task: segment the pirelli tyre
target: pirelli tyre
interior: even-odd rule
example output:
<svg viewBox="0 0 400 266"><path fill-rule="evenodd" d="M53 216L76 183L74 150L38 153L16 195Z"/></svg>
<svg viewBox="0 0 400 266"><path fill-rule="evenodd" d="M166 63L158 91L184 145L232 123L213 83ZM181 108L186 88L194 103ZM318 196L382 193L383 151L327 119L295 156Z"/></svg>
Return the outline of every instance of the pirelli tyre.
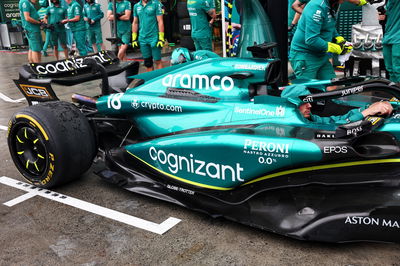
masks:
<svg viewBox="0 0 400 266"><path fill-rule="evenodd" d="M97 151L94 134L86 117L71 103L57 101L55 102L48 102L28 107L15 113L9 123L8 140L9 151L14 162L17 168L24 178L34 185L43 188L48 188L60 185L68 182L79 177L88 170Z"/></svg>

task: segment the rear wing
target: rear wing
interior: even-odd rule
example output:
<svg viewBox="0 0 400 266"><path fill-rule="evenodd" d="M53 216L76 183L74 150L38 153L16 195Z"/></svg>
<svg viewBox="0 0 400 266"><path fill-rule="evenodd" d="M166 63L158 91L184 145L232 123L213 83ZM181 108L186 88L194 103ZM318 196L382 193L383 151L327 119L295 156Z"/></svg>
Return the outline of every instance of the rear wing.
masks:
<svg viewBox="0 0 400 266"><path fill-rule="evenodd" d="M18 88L25 97L30 105L40 102L59 100L52 88L51 83L68 86L70 86L102 78L103 80L118 74L125 73L121 78L125 78L128 84L128 77L138 74L139 68L139 62L121 62L112 51L101 51L99 53L87 56L74 57L62 60L43 63L34 63L23 65L19 71L19 79L14 81ZM93 64L89 64L90 61L97 63L103 71L99 71Z"/></svg>

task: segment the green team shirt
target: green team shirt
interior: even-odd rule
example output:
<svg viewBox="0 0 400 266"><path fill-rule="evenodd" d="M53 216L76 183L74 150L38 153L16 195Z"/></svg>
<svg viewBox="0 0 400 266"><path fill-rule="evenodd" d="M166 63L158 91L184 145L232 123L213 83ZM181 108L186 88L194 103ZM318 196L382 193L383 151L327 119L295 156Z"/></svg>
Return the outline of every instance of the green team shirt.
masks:
<svg viewBox="0 0 400 266"><path fill-rule="evenodd" d="M61 21L67 17L67 11L66 9L61 7L62 6L52 6L47 8L46 13L48 21L48 24L51 24L55 26L55 30L59 32L65 30L65 28L63 24L56 24Z"/></svg>
<svg viewBox="0 0 400 266"><path fill-rule="evenodd" d="M100 28L101 26L100 21L104 16L104 14L102 10L101 9L101 5L97 3L90 4L86 3L84 6L84 17L85 17L94 21L96 22L93 24L91 24L87 23L88 26L92 28Z"/></svg>
<svg viewBox="0 0 400 266"><path fill-rule="evenodd" d="M131 30L131 24L130 20L125 21L123 20L117 20L117 29L118 33L124 33ZM131 11L132 10L131 3L127 1L123 0L125 1L116 1L116 9L117 9L116 13L123 13L127 10ZM111 1L108 5L108 10L114 11L113 10L113 4Z"/></svg>
<svg viewBox="0 0 400 266"><path fill-rule="evenodd" d="M187 0L187 7L190 17L192 29L191 36L197 38L206 38L212 36L211 28L209 25L207 14L210 10L215 9L213 0Z"/></svg>
<svg viewBox="0 0 400 266"><path fill-rule="evenodd" d="M38 24L33 24L29 22L26 21L25 17L24 12L29 12L30 16L31 17L36 20L40 19L38 14L33 4L28 0L20 0L19 5L20 14L23 28L27 31L30 32L40 32L40 25Z"/></svg>
<svg viewBox="0 0 400 266"><path fill-rule="evenodd" d="M163 15L162 5L159 1L155 0L149 0L146 5L142 5L142 1L140 1L134 5L134 17L137 17L139 21L139 42L147 41L151 41L153 39L158 39L158 35L159 29L158 27L157 16Z"/></svg>
<svg viewBox="0 0 400 266"><path fill-rule="evenodd" d="M304 59L297 57L297 59L307 60L308 54L311 54L320 57L327 56L328 42L331 42L334 37L338 36L336 28L336 18L332 16L329 4L329 0L322 0L318 1L312 1L308 3L304 9L298 24L297 29L292 41L290 52L292 57L292 53L303 54Z"/></svg>
<svg viewBox="0 0 400 266"><path fill-rule="evenodd" d="M72 19L76 16L80 16L80 17L79 21L75 22L69 22L68 25L73 32L76 31L86 30L86 26L85 25L83 16L82 7L74 0L69 4L67 11L67 17L68 19Z"/></svg>
<svg viewBox="0 0 400 266"><path fill-rule="evenodd" d="M400 1L398 0L388 0L388 1L386 5L386 14L387 18L386 27L386 31L384 35L383 42L385 44L400 44Z"/></svg>

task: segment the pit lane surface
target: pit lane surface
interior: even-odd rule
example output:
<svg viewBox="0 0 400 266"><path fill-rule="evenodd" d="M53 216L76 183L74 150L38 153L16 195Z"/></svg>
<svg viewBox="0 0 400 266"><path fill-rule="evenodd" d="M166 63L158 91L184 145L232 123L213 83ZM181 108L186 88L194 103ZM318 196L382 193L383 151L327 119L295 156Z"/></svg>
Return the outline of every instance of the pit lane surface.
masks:
<svg viewBox="0 0 400 266"><path fill-rule="evenodd" d="M81 179L71 184L52 190L58 193L135 217L159 224L172 216L182 221L162 235L157 234L68 205L42 197L36 196L9 207L3 204L17 198L27 192L0 183L0 265L146 265L341 265L400 265L400 245L376 243L331 244L301 242L221 219L216 219L169 203L135 194L109 184L89 172ZM15 168L9 155L6 140L6 127L11 114L27 105L11 79L18 77L18 67L26 61L26 55L0 53L0 150L0 177L4 176L25 182ZM74 92L90 95L99 94L98 81L70 87L53 86L57 94L63 100L70 101L70 95Z"/></svg>

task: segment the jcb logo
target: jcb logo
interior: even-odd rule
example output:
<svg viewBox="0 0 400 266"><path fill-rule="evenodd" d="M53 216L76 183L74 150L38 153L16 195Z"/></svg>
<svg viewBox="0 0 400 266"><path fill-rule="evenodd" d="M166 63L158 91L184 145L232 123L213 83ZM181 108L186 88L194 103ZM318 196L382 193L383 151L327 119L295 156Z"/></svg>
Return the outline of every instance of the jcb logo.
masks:
<svg viewBox="0 0 400 266"><path fill-rule="evenodd" d="M41 87L28 85L22 85L21 83L21 87L24 91L27 96L33 97L46 98L51 96L49 94L45 87Z"/></svg>

